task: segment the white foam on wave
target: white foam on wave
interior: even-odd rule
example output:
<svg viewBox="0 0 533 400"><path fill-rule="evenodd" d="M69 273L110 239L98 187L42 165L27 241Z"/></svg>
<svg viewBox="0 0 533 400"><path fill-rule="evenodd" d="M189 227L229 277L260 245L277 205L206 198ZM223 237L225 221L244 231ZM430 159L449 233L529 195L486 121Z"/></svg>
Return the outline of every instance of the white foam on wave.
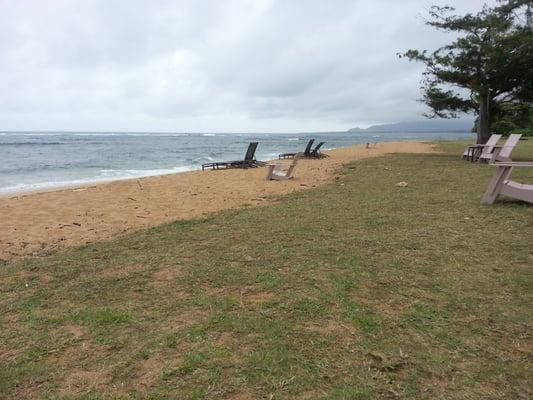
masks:
<svg viewBox="0 0 533 400"><path fill-rule="evenodd" d="M258 160L265 161L271 160L278 159L278 152L263 152L259 153L256 153L256 157Z"/></svg>
<svg viewBox="0 0 533 400"><path fill-rule="evenodd" d="M99 174L93 177L80 179L63 180L29 183L22 183L6 187L0 188L0 194L4 195L57 188L66 187L77 186L121 180L147 177L152 176L158 176L191 171L197 169L192 167L181 166L167 169L160 169L138 170L132 169L122 170L106 169L100 170Z"/></svg>
<svg viewBox="0 0 533 400"><path fill-rule="evenodd" d="M289 138L286 140L291 141L298 141L301 139L297 138Z"/></svg>
<svg viewBox="0 0 533 400"><path fill-rule="evenodd" d="M163 169L154 169L144 170L128 169L124 170L108 169L104 169L100 170L100 173L97 178L107 179L108 178L117 178L119 179L136 178L148 176L153 176L184 172L190 171L195 168L190 167L178 167Z"/></svg>

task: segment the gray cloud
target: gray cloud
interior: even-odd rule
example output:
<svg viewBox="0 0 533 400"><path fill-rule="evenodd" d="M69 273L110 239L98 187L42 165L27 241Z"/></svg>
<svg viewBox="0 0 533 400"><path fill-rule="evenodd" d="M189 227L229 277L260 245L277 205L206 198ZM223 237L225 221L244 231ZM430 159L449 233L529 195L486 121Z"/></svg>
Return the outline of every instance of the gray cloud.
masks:
<svg viewBox="0 0 533 400"><path fill-rule="evenodd" d="M3 0L0 7L0 130L137 130L206 131L287 131L345 129L358 125L416 119L425 108L418 103L421 66L397 58L396 53L413 47L433 49L449 41L450 37L424 26L423 19L431 3L425 0L392 1L333 0L299 1L266 0L96 1L29 1ZM484 2L477 0L448 1L462 11L479 9Z"/></svg>

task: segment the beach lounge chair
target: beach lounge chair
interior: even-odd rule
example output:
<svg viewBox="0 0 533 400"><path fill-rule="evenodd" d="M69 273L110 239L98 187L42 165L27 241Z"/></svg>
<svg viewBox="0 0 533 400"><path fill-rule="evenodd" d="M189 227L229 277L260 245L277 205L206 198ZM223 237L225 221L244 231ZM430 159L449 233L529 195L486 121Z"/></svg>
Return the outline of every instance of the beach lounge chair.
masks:
<svg viewBox="0 0 533 400"><path fill-rule="evenodd" d="M261 161L257 161L255 158L255 152L258 146L258 142L251 142L248 147L247 151L243 160L231 161L226 161L214 162L206 163L202 164L202 171L206 168L218 169L223 168L244 168L255 167L260 166L266 164Z"/></svg>
<svg viewBox="0 0 533 400"><path fill-rule="evenodd" d="M300 157L302 157L302 153L296 153L291 163L287 163L281 162L267 164L268 168L268 172L265 180L287 180L292 178L293 172ZM286 171L283 171L284 167L286 167Z"/></svg>
<svg viewBox="0 0 533 400"><path fill-rule="evenodd" d="M309 153L308 157L313 158L322 158L327 157L327 155L320 152L320 148L325 144L325 142L321 142Z"/></svg>
<svg viewBox="0 0 533 400"><path fill-rule="evenodd" d="M486 159L490 159L495 146L496 146L502 135L496 134L492 134L491 136L485 144L475 144L467 146L464 151L462 158L473 162L478 160L482 155Z"/></svg>
<svg viewBox="0 0 533 400"><path fill-rule="evenodd" d="M309 157L310 155L312 146L315 140L316 139L310 139L308 143L303 153L303 154L305 157ZM281 153L283 154L279 154L279 159L291 158L295 156L295 155L299 153Z"/></svg>
<svg viewBox="0 0 533 400"><path fill-rule="evenodd" d="M492 162L499 161L511 161L510 157L512 152L518 143L522 135L520 134L510 134L503 146L495 146L491 154L486 155L482 153L480 157L480 161Z"/></svg>
<svg viewBox="0 0 533 400"><path fill-rule="evenodd" d="M493 204L498 195L504 195L527 202L533 203L533 185L529 184L521 184L509 179L513 168L518 167L533 167L533 162L523 162L497 161L491 164L492 165L496 166L496 171L491 180L482 198L481 202L484 204Z"/></svg>

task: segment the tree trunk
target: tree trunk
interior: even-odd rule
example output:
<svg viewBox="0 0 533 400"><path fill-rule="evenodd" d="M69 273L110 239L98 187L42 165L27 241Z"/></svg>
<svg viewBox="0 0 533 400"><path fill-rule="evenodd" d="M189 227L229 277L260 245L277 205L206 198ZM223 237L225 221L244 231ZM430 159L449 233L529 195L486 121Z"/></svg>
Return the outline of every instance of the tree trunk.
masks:
<svg viewBox="0 0 533 400"><path fill-rule="evenodd" d="M490 136L490 112L489 114L490 105L489 94L481 94L479 97L479 111L477 133L477 144L485 144Z"/></svg>

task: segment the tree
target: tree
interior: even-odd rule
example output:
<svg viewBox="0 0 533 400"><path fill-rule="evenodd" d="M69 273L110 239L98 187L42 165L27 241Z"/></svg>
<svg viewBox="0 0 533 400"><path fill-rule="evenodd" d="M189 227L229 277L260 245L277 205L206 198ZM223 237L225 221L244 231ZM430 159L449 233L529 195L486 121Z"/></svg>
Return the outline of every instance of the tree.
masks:
<svg viewBox="0 0 533 400"><path fill-rule="evenodd" d="M430 118L456 118L461 113L475 113L477 117L477 143L485 143L490 136L491 126L495 116L505 111L505 104L523 104L531 106L533 99L533 47L532 10L533 0L500 0L500 4L495 7L484 6L477 14L455 15L452 7L431 6L429 14L430 18L425 24L444 31L458 33L458 38L448 45L440 48L431 53L412 49L398 56L425 63L426 68L421 88L423 96L421 100L428 105L431 111L425 115Z"/></svg>

